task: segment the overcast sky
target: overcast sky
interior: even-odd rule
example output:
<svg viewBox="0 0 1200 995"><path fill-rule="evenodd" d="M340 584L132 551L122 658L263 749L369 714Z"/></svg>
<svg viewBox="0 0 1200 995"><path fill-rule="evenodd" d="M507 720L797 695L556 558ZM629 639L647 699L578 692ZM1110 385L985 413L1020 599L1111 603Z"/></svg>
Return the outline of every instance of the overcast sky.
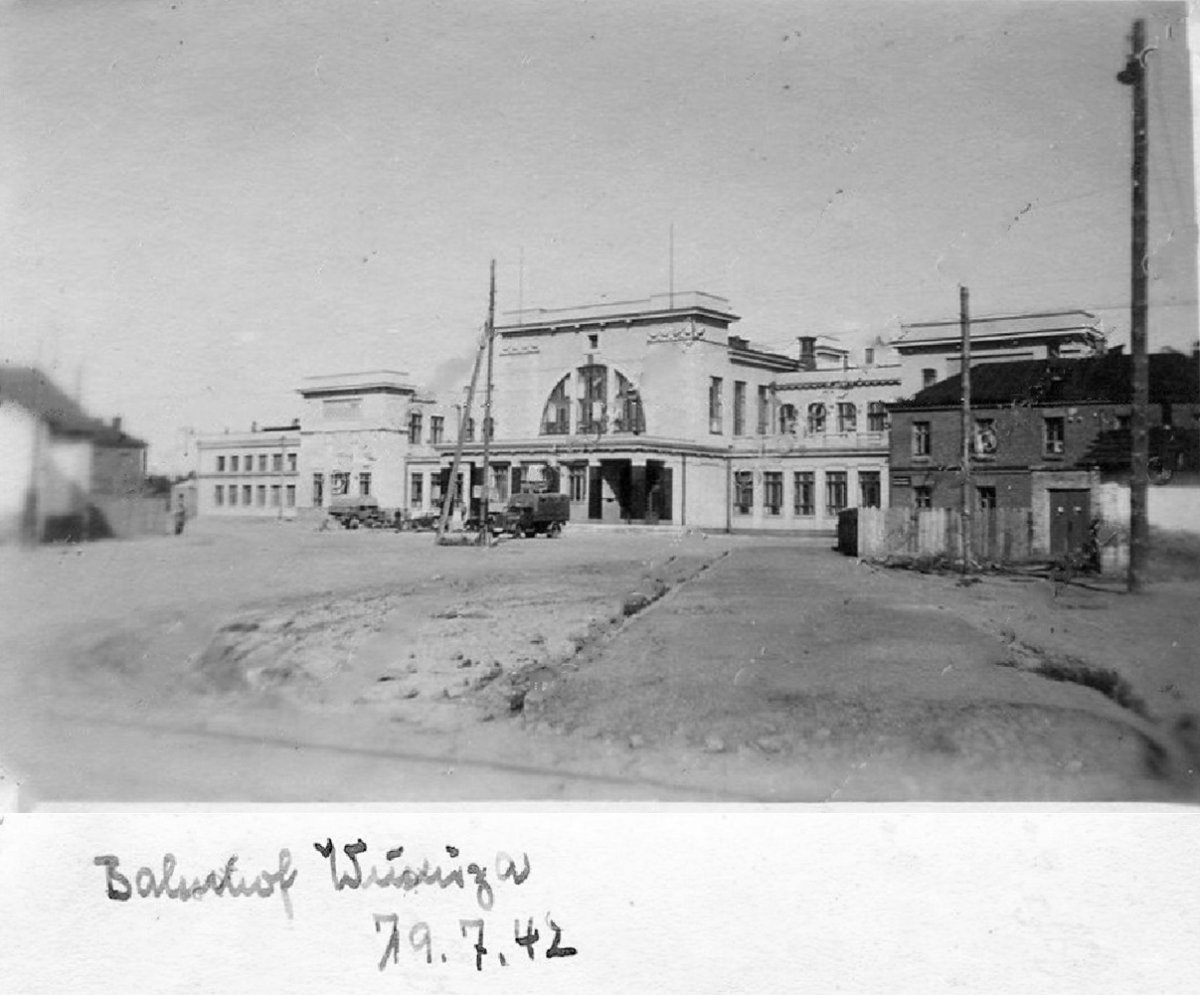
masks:
<svg viewBox="0 0 1200 995"><path fill-rule="evenodd" d="M1150 38L1152 345L1190 349L1197 333L1192 124L1183 4L675 2L246 2L62 0L0 5L0 355L11 361L40 360L98 416L124 415L127 429L151 441L151 464L174 466L186 427L202 433L289 419L301 411L294 389L305 375L385 367L443 386L445 361L469 355L486 311L488 260L498 259L498 308L551 307L641 297L668 289L670 225L675 224L675 286L729 297L745 337L790 350L797 334L839 334L858 344L908 321L956 318L959 282L968 283L977 315L1072 307L1095 310L1118 342L1128 338L1130 89L1118 83L1133 17L1146 16Z"/></svg>

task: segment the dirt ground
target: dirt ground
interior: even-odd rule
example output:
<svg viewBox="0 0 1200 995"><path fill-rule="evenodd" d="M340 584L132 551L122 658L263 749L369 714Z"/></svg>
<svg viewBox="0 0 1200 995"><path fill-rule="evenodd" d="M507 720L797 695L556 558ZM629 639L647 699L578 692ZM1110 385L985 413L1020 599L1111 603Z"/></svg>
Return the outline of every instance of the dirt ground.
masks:
<svg viewBox="0 0 1200 995"><path fill-rule="evenodd" d="M1035 579L988 577L964 587L956 577L881 570L831 553L828 539L569 530L562 539L510 540L490 549L434 545L430 534L318 532L295 523L195 523L180 537L1 552L0 626L7 647L0 669L0 758L21 784L23 806L96 802L315 802L504 799L747 800L963 799L1187 799L1194 792L1200 685L1195 666L1197 579L1163 580L1138 597Z"/></svg>

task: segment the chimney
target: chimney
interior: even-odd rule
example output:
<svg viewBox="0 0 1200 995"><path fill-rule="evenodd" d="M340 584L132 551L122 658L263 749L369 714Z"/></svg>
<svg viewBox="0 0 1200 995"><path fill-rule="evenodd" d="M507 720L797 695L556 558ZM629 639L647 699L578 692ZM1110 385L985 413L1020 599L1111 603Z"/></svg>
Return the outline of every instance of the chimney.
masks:
<svg viewBox="0 0 1200 995"><path fill-rule="evenodd" d="M816 338L812 336L802 336L798 338L799 344L799 364L802 370L812 370L816 368L815 351L815 346Z"/></svg>
<svg viewBox="0 0 1200 995"><path fill-rule="evenodd" d="M258 423L253 421L250 428L251 433L256 433L258 430Z"/></svg>
<svg viewBox="0 0 1200 995"><path fill-rule="evenodd" d="M112 418L111 425L113 430L118 433L122 432L122 416L116 416Z"/></svg>

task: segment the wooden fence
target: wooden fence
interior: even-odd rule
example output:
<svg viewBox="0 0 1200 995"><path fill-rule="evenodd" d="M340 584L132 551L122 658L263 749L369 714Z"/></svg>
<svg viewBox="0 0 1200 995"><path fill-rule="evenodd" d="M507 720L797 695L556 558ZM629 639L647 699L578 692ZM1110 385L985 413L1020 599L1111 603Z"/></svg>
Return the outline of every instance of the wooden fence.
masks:
<svg viewBox="0 0 1200 995"><path fill-rule="evenodd" d="M954 509L860 508L842 512L839 518L839 549L844 553L862 558L881 559L891 556L944 556L950 558L961 558L960 512ZM972 559L981 562L1014 563L1032 560L1033 521L1031 509L1017 508L974 512L970 519Z"/></svg>

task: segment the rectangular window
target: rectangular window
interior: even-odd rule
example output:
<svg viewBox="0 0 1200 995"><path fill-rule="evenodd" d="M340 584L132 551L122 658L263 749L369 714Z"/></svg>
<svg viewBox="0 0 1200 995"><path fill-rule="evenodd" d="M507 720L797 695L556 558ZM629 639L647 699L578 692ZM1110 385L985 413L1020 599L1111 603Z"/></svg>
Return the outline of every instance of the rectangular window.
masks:
<svg viewBox="0 0 1200 995"><path fill-rule="evenodd" d="M238 489L237 485L230 485L228 489L228 504L235 507L238 503Z"/></svg>
<svg viewBox="0 0 1200 995"><path fill-rule="evenodd" d="M271 487L271 500L270 502L272 507L281 507L282 485L274 484Z"/></svg>
<svg viewBox="0 0 1200 995"><path fill-rule="evenodd" d="M799 516L815 516L815 474L810 471L800 471L794 473L794 513Z"/></svg>
<svg viewBox="0 0 1200 995"><path fill-rule="evenodd" d="M257 504L260 507L266 507L266 485L261 485L257 485L257 494L256 492Z"/></svg>
<svg viewBox="0 0 1200 995"><path fill-rule="evenodd" d="M1065 447L1065 421L1063 417L1045 417L1043 425L1044 454L1048 456L1053 455L1063 455Z"/></svg>
<svg viewBox="0 0 1200 995"><path fill-rule="evenodd" d="M282 472L283 466L283 458L282 454L272 454L272 471L278 473Z"/></svg>
<svg viewBox="0 0 1200 995"><path fill-rule="evenodd" d="M247 484L242 486L242 505L249 507L252 503L253 489L251 485Z"/></svg>
<svg viewBox="0 0 1200 995"><path fill-rule="evenodd" d="M769 388L765 386L759 386L757 392L757 434L761 436L769 434L771 421L770 414L771 409Z"/></svg>
<svg viewBox="0 0 1200 995"><path fill-rule="evenodd" d="M253 472L254 466L253 454L246 454L243 461L243 466L244 472L248 473Z"/></svg>
<svg viewBox="0 0 1200 995"><path fill-rule="evenodd" d="M216 472L225 472L226 464L226 456L217 456L216 461Z"/></svg>
<svg viewBox="0 0 1200 995"><path fill-rule="evenodd" d="M285 496L286 506L290 508L294 508L296 504L296 486L293 484L287 484L285 491Z"/></svg>
<svg viewBox="0 0 1200 995"><path fill-rule="evenodd" d="M320 473L314 473L312 479L313 507L322 507L324 502L324 476Z"/></svg>
<svg viewBox="0 0 1200 995"><path fill-rule="evenodd" d="M933 368L926 368L922 370L922 383L923 387L928 387L934 384L937 380L937 371Z"/></svg>
<svg viewBox="0 0 1200 995"><path fill-rule="evenodd" d="M606 419L607 409L608 368L601 365L589 365L578 370L577 375L579 394L578 405L577 430L579 434L591 434L600 435L607 431Z"/></svg>
<svg viewBox="0 0 1200 995"><path fill-rule="evenodd" d="M297 471L297 453L287 453L288 471L293 473Z"/></svg>
<svg viewBox="0 0 1200 995"><path fill-rule="evenodd" d="M444 427L444 416L431 416L430 425L430 444L439 444L443 441Z"/></svg>
<svg viewBox="0 0 1200 995"><path fill-rule="evenodd" d="M709 412L710 434L721 434L723 430L723 379L719 377L710 377L710 383L708 404Z"/></svg>
<svg viewBox="0 0 1200 995"><path fill-rule="evenodd" d="M839 402L837 406L838 433L851 433L857 431L857 409L855 403L845 402Z"/></svg>
<svg viewBox="0 0 1200 995"><path fill-rule="evenodd" d="M571 466L569 470L569 493L571 502L581 502L586 499L587 481L587 466Z"/></svg>
<svg viewBox="0 0 1200 995"><path fill-rule="evenodd" d="M860 495L859 506L866 508L881 508L881 474L877 471L860 471L858 475Z"/></svg>
<svg viewBox="0 0 1200 995"><path fill-rule="evenodd" d="M463 430L464 437L464 441L469 442L474 442L475 438L475 421L473 417L466 418ZM565 429L562 434L567 434Z"/></svg>
<svg viewBox="0 0 1200 995"><path fill-rule="evenodd" d="M410 475L409 504L413 508L418 508L423 505L424 489L424 474L415 472Z"/></svg>
<svg viewBox="0 0 1200 995"><path fill-rule="evenodd" d="M216 485L214 491L214 502L216 506L222 506L224 503L224 485Z"/></svg>
<svg viewBox="0 0 1200 995"><path fill-rule="evenodd" d="M734 381L733 435L740 436L745 434L746 383L742 381Z"/></svg>
<svg viewBox="0 0 1200 995"><path fill-rule="evenodd" d="M766 471L763 475L763 505L765 514L775 516L782 514L783 496L783 476L781 471Z"/></svg>
<svg viewBox="0 0 1200 995"><path fill-rule="evenodd" d="M370 496L371 492L372 476L370 472L361 472L358 477L359 496Z"/></svg>
<svg viewBox="0 0 1200 995"><path fill-rule="evenodd" d="M997 437L994 418L977 418L974 422L974 428L972 442L972 455L985 457L995 455L997 448Z"/></svg>
<svg viewBox="0 0 1200 995"><path fill-rule="evenodd" d="M492 476L492 491L497 501L507 501L509 496L509 485L511 477L509 470L506 466L494 466L491 468Z"/></svg>
<svg viewBox="0 0 1200 995"><path fill-rule="evenodd" d="M927 421L915 421L912 426L912 455L918 457L928 457L931 453L931 423Z"/></svg>
<svg viewBox="0 0 1200 995"><path fill-rule="evenodd" d="M330 475L330 488L331 496L344 496L349 494L350 476L349 472L335 472Z"/></svg>
<svg viewBox="0 0 1200 995"><path fill-rule="evenodd" d="M826 511L828 515L835 515L847 507L847 480L848 476L845 471L828 471L826 475Z"/></svg>
<svg viewBox="0 0 1200 995"><path fill-rule="evenodd" d="M753 504L753 473L749 471L736 471L734 475L734 492L733 499L735 512L744 515L752 514Z"/></svg>
<svg viewBox="0 0 1200 995"><path fill-rule="evenodd" d="M235 473L239 471L239 458L237 455L229 456L229 462L230 472Z"/></svg>
<svg viewBox="0 0 1200 995"><path fill-rule="evenodd" d="M268 464L268 454L260 454L258 458L258 468L259 472L267 472Z"/></svg>
<svg viewBox="0 0 1200 995"><path fill-rule="evenodd" d="M423 416L420 412L413 412L410 414L409 435L409 440L410 444L419 444L421 440Z"/></svg>
<svg viewBox="0 0 1200 995"><path fill-rule="evenodd" d="M868 403L868 431L875 432L883 432L887 430L888 426L888 417L886 403L879 401L873 401Z"/></svg>
<svg viewBox="0 0 1200 995"><path fill-rule="evenodd" d="M919 509L928 509L932 507L932 487L925 485L918 485L913 488L913 496L914 506Z"/></svg>
<svg viewBox="0 0 1200 995"><path fill-rule="evenodd" d="M995 486L977 486L978 506L980 511L989 511L994 510L997 506L997 492Z"/></svg>

